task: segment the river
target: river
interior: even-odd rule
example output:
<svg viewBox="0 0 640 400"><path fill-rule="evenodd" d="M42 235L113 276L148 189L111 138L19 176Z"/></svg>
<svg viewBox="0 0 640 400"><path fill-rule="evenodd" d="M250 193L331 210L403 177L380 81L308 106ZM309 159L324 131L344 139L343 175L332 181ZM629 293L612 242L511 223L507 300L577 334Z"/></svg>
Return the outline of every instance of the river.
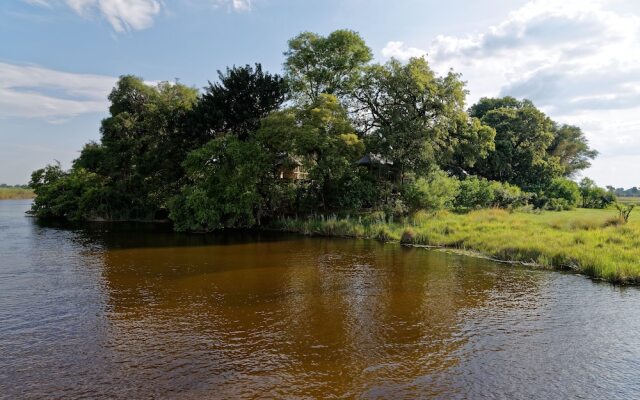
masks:
<svg viewBox="0 0 640 400"><path fill-rule="evenodd" d="M640 289L596 282L579 275L498 264L485 260L441 252L362 240L315 238L278 234L236 232L217 235L183 235L170 232L165 226L127 224L94 224L77 227L43 224L24 216L30 201L0 201L0 399L47 398L199 399L216 398L380 398L627 399L640 397Z"/></svg>

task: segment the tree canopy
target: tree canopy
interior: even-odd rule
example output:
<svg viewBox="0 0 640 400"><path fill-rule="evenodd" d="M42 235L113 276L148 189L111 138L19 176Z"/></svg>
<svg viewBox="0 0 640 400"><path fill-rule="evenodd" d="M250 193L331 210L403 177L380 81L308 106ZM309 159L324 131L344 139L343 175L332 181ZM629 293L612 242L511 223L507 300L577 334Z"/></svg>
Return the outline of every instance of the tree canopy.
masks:
<svg viewBox="0 0 640 400"><path fill-rule="evenodd" d="M554 122L530 101L511 97L484 98L467 109L465 82L453 70L439 76L424 58L413 58L405 62L393 59L383 64L373 62L371 50L355 31L339 30L324 36L306 31L288 41L283 77L264 71L259 63L218 70L218 78L200 91L177 82L150 84L135 76L122 76L109 96L109 116L102 121L100 141L86 144L68 172L56 163L34 172L30 184L37 196L32 211L39 217L122 220L170 218L177 230L199 231L251 227L292 215L376 211L400 218L417 209L453 208L462 212L481 207L519 207L529 203L539 208L562 209L577 206L600 207L609 203L613 195L587 180L578 185L569 179L589 166L595 155L580 127Z"/></svg>
<svg viewBox="0 0 640 400"><path fill-rule="evenodd" d="M284 54L286 58L284 65L285 72L293 93L302 101L314 101L323 93L340 97L350 94L357 83L362 69L372 58L372 52L365 42L356 32L348 30L338 30L331 33L326 37L310 32L304 32L288 41L288 49Z"/></svg>

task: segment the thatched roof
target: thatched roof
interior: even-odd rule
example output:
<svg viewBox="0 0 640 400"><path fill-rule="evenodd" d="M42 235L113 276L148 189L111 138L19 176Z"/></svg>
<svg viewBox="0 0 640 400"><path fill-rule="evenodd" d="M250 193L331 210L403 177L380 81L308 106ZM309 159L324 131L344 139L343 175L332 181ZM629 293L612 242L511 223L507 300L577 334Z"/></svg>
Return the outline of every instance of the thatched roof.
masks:
<svg viewBox="0 0 640 400"><path fill-rule="evenodd" d="M361 166L380 165L384 165L391 166L393 165L393 161L385 159L381 155L369 153L357 161L357 165Z"/></svg>

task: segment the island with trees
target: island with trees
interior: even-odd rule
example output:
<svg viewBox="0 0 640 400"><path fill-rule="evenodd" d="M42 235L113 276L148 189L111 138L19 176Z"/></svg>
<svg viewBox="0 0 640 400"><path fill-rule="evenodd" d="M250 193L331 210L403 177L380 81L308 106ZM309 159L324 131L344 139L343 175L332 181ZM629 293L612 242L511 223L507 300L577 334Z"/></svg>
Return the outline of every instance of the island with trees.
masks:
<svg viewBox="0 0 640 400"><path fill-rule="evenodd" d="M30 186L36 194L31 213L40 218L63 218L76 221L169 220L176 231L205 232L228 228L262 228L313 234L371 238L414 245L438 246L477 252L496 259L567 269L615 282L635 283L640 281L639 247L640 226L628 218L634 204L617 204L615 188L601 189L589 178L573 181L597 154L579 127L553 121L530 101L511 98L483 98L469 108L466 103L467 90L461 76L452 71L442 76L435 73L425 58L375 63L370 49L356 32L341 29L326 36L305 32L288 41L282 76L264 71L260 64L230 67L201 91L174 81L151 85L134 76L122 76L109 96L109 116L102 121L100 142L87 143L68 171L56 163L33 172Z"/></svg>

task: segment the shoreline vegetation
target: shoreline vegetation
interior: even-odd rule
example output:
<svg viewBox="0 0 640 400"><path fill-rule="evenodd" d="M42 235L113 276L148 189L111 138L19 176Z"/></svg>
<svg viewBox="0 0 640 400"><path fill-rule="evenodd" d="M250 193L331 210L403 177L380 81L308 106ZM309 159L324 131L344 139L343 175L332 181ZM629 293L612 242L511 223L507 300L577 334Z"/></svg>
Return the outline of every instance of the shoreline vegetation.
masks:
<svg viewBox="0 0 640 400"><path fill-rule="evenodd" d="M306 234L371 238L407 244L437 246L478 251L493 258L575 270L593 277L621 283L640 283L640 229L635 220L628 224L640 188L603 188L587 177L575 181L597 155L580 127L553 120L529 100L510 97L482 98L472 105L467 104L465 81L453 70L439 76L424 57L375 63L372 52L358 32L344 29L323 35L305 31L287 42L282 76L263 71L261 64L236 66L218 72L218 79L201 90L176 82L146 83L142 77L121 76L109 96L109 115L101 122L100 141L86 144L68 171L58 163L33 171L29 185L36 194L30 213L39 218L60 218L72 221L170 220L175 231L196 232L265 227ZM621 203L615 196L629 196Z"/></svg>
<svg viewBox="0 0 640 400"><path fill-rule="evenodd" d="M371 239L421 247L452 250L466 255L486 257L494 261L512 263L558 270L569 270L593 278L619 284L640 284L640 264L637 259L640 246L640 221L631 221L627 224L620 223L615 210L578 209L560 212L511 212L501 209L483 209L464 214L456 214L446 211L431 213L419 212L399 222L387 222L383 216L371 215L345 218L329 217L313 217L305 219L283 218L272 225L275 230L310 235Z"/></svg>
<svg viewBox="0 0 640 400"><path fill-rule="evenodd" d="M0 187L0 200L23 200L36 198L33 189L22 187L12 187L6 186L8 187Z"/></svg>

